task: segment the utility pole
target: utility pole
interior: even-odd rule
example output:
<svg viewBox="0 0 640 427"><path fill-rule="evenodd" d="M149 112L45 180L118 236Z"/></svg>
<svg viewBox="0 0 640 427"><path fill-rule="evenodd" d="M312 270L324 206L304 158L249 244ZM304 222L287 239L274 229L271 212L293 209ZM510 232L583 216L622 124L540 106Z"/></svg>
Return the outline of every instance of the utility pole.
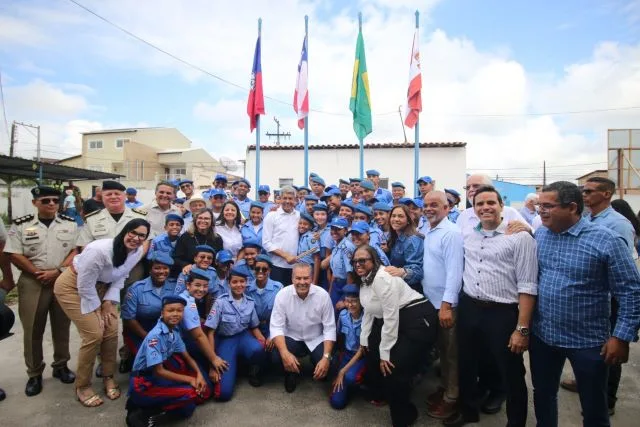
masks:
<svg viewBox="0 0 640 427"><path fill-rule="evenodd" d="M15 121L13 121L12 124L11 128L10 143L9 152L9 156L12 157L14 156L14 145L16 141L17 133L17 126Z"/></svg>
<svg viewBox="0 0 640 427"><path fill-rule="evenodd" d="M546 186L546 161L543 161L543 186Z"/></svg>
<svg viewBox="0 0 640 427"><path fill-rule="evenodd" d="M274 137L276 137L276 145L280 145L280 137L288 138L292 137L290 132L286 132L280 133L280 124L279 120L275 117L273 117L274 122L275 122L277 127L277 131L276 133L272 133L268 132L266 134L269 138Z"/></svg>
<svg viewBox="0 0 640 427"><path fill-rule="evenodd" d="M7 212L9 220L13 219L12 208L12 180L9 176L6 181L7 187ZM17 124L13 120L11 128L10 143L9 152L9 156L12 157L14 156L14 147L17 137Z"/></svg>
<svg viewBox="0 0 640 427"><path fill-rule="evenodd" d="M404 142L405 144L408 143L404 122L402 117L401 108L403 106L399 105L398 110L399 115L401 123L401 127L403 131L404 137Z"/></svg>
<svg viewBox="0 0 640 427"><path fill-rule="evenodd" d="M26 128L31 128L37 131L36 139L37 137L37 152L36 161L39 163L38 184L42 184L43 174L43 169L41 159L41 145L40 130L40 126L33 125L27 123L14 121L14 125L20 125Z"/></svg>

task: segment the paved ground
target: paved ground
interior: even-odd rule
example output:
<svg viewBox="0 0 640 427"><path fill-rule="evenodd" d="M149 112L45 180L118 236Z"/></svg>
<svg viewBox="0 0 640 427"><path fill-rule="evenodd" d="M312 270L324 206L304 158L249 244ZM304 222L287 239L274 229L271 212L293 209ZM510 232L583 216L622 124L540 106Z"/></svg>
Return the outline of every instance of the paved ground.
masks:
<svg viewBox="0 0 640 427"><path fill-rule="evenodd" d="M259 426L388 426L390 422L387 408L375 408L357 397L343 412L330 409L327 399L329 383L317 384L306 378L294 394L286 394L280 380L275 378L260 388L253 388L242 380L232 401L227 403L210 402L199 407L188 425L198 426L211 425ZM72 385L65 385L52 378L50 368L46 369L44 375L44 390L39 396L29 398L24 395L26 377L22 354L22 331L19 321L12 331L16 334L0 342L0 386L4 388L8 395L7 399L0 403L0 423L3 427L18 426L59 426L65 424L69 426L120 426L125 424L124 397L114 402L107 401L102 407L91 409L82 407L74 399ZM617 412L612 421L612 426L629 427L640 425L640 345L634 344L632 348L632 361L624 367ZM560 427L577 427L581 425L579 402L575 394L560 391ZM414 401L419 407L421 414L416 426L437 426L441 423L427 416L422 402L428 393L436 387L437 380L433 373L414 391ZM506 420L504 412L496 415L482 417L480 426L505 426ZM45 337L45 360L50 363L52 355L49 331ZM78 336L72 324L72 337L71 354L74 359L79 343ZM532 404L530 404L529 425L535 425ZM121 386L126 389L127 379L124 375L118 377ZM76 367L73 358L69 367Z"/></svg>

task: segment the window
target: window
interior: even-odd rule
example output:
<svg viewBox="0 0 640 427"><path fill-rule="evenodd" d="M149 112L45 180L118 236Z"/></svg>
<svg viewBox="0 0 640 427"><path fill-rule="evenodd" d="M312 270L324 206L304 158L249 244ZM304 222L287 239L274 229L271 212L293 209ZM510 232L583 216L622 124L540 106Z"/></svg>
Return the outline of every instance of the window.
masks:
<svg viewBox="0 0 640 427"><path fill-rule="evenodd" d="M177 168L175 169L173 174L177 176L182 176L186 175L186 169L184 168Z"/></svg>
<svg viewBox="0 0 640 427"><path fill-rule="evenodd" d="M380 178L379 185L380 188L389 189L389 178Z"/></svg>
<svg viewBox="0 0 640 427"><path fill-rule="evenodd" d="M88 168L89 170L102 172L103 170L103 166L101 165L89 165Z"/></svg>
<svg viewBox="0 0 640 427"><path fill-rule="evenodd" d="M285 186L292 186L293 184L293 178L279 178L279 187L282 188Z"/></svg>
<svg viewBox="0 0 640 427"><path fill-rule="evenodd" d="M118 149L122 149L125 143L131 142L130 141L130 139L126 138L120 138L115 140L115 148Z"/></svg>
<svg viewBox="0 0 640 427"><path fill-rule="evenodd" d="M94 140L88 142L88 148L91 150L103 149L103 141L101 140Z"/></svg>

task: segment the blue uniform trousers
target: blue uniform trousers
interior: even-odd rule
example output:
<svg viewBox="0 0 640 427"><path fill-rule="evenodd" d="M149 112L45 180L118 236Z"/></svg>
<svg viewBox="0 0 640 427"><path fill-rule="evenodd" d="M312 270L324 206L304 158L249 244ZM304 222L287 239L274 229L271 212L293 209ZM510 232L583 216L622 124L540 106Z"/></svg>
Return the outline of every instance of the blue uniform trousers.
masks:
<svg viewBox="0 0 640 427"><path fill-rule="evenodd" d="M329 400L333 409L341 409L345 408L348 402L349 394L353 387L362 383L366 367L365 359L361 358L347 371L344 377L342 389L336 392L331 392ZM344 368L354 356L357 352L347 351L342 351L338 357L338 370Z"/></svg>
<svg viewBox="0 0 640 427"><path fill-rule="evenodd" d="M237 375L238 359L240 358L252 365L261 365L265 362L266 354L264 348L260 342L247 330L232 336L222 336L216 335L215 340L216 354L224 360L228 362L229 366L227 370L223 373L219 382L215 384L213 396L216 400L223 401L227 401L231 399L234 389Z"/></svg>
<svg viewBox="0 0 640 427"><path fill-rule="evenodd" d="M343 299L343 294L342 290L346 283L346 279L334 277L331 285L331 289L330 296L334 310L336 305L339 301Z"/></svg>
<svg viewBox="0 0 640 427"><path fill-rule="evenodd" d="M327 270L325 270L321 269L320 272L319 277L319 281L318 285L322 287L324 289L328 291L329 287L329 283L328 279Z"/></svg>
<svg viewBox="0 0 640 427"><path fill-rule="evenodd" d="M141 408L156 408L186 418L190 417L194 411L196 406L209 398L211 394L211 387L209 381L206 391L199 397L195 389L189 384L172 381L153 376L150 372L132 372L129 383L129 398L134 405ZM163 363L164 368L173 372L193 377L197 375L185 362L180 355L175 355ZM203 373L203 377L208 381L208 376Z"/></svg>

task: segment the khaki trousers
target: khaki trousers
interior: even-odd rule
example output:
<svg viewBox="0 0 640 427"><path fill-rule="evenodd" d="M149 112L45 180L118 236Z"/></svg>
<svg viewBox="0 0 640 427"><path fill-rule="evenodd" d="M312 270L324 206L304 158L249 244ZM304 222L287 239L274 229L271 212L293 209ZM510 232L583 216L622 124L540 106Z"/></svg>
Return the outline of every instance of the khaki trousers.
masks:
<svg viewBox="0 0 640 427"><path fill-rule="evenodd" d="M118 336L118 322L114 321L108 326L101 330L98 314L94 312L82 314L80 307L80 297L77 290L77 276L70 267L57 279L54 288L54 292L63 310L76 327L81 339L81 344L79 351L75 385L76 389L90 386L96 357L100 352L103 366L103 376L113 376L116 368ZM106 287L98 286L98 293L101 299L106 291Z"/></svg>
<svg viewBox="0 0 640 427"><path fill-rule="evenodd" d="M17 283L19 295L18 299L19 303L18 310L23 329L23 338L24 356L28 377L41 376L46 365L43 360L43 339L48 315L51 322L51 330L54 352L52 367L55 369L65 367L70 358L69 349L69 343L70 323L69 319L62 309L57 301L53 291L53 284L45 285L38 281L36 277L23 271Z"/></svg>
<svg viewBox="0 0 640 427"><path fill-rule="evenodd" d="M438 325L438 331L437 344L440 355L441 377L441 385L445 390L444 397L449 401L457 400L459 396L458 371L458 349L456 335L456 329L457 311L454 307L452 310L453 314L454 324L452 328L446 329Z"/></svg>

